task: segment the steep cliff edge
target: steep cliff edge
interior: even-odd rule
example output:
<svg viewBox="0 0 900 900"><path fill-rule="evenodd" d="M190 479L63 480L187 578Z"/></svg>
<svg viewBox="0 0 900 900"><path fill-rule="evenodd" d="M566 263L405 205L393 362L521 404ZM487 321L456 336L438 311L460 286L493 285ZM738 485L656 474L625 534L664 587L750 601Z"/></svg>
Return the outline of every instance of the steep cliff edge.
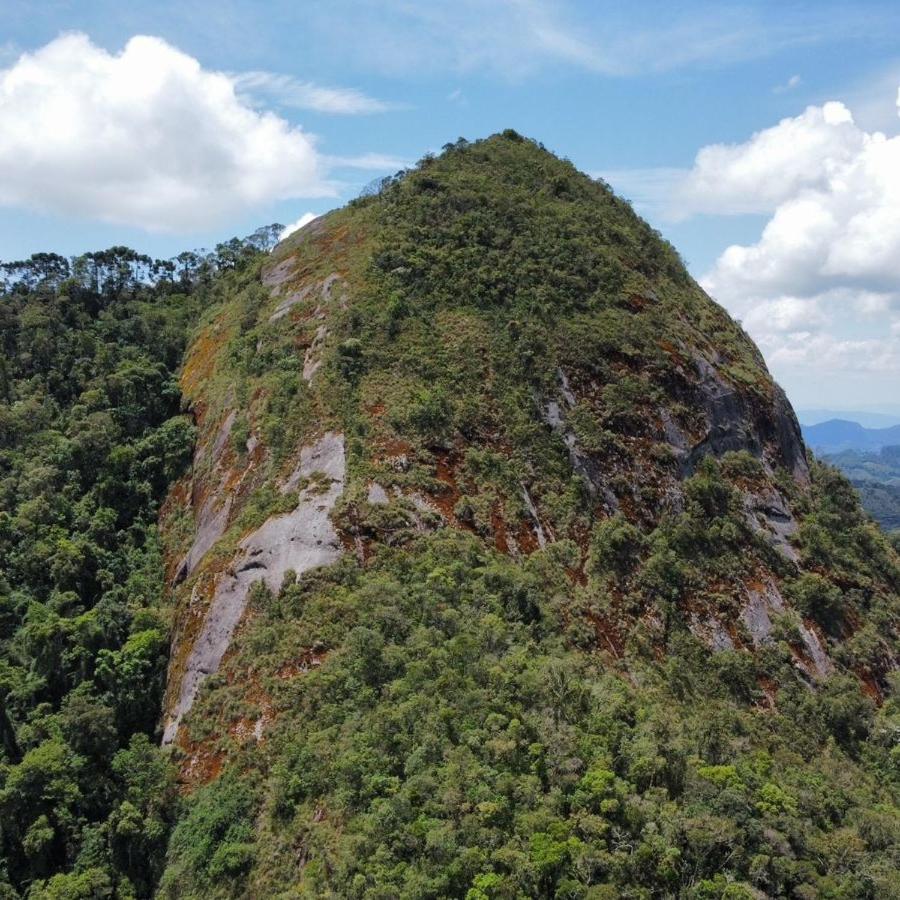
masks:
<svg viewBox="0 0 900 900"><path fill-rule="evenodd" d="M186 785L200 790L196 816L176 831L162 893L180 896L272 896L292 888L304 896L548 896L568 882L571 897L600 885L680 885L720 872L727 854L678 845L649 806L669 801L683 816L710 773L775 745L750 731L763 712L780 725L811 697L837 692L871 719L897 662L898 560L835 475L808 463L796 418L750 339L689 277L675 252L606 187L511 132L482 142L454 144L366 197L311 223L278 246L261 268L228 279L186 357L181 386L200 433L191 473L171 493L163 518L177 617L165 712L165 742L174 742ZM230 886L190 849L205 803L226 806L239 794L233 816L242 837L217 832L210 846L229 846ZM660 858L652 875L628 872L618 840L645 844L653 821L680 856L667 874ZM773 854L765 811L730 875L750 884L750 856ZM816 883L813 873L767 873L777 887ZM750 794L778 781L770 758L770 780L734 770ZM698 702L721 724L714 737L699 733ZM859 755L853 724L842 752ZM858 778L871 800L878 790L863 772ZM798 841L791 852L805 859L814 852ZM423 799L441 783L447 796Z"/></svg>

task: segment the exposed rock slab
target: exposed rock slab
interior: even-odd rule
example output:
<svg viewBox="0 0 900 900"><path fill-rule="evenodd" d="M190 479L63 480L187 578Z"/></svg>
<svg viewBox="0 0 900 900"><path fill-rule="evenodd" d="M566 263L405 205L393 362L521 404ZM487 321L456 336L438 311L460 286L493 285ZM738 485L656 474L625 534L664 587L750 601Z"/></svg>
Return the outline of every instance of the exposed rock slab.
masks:
<svg viewBox="0 0 900 900"><path fill-rule="evenodd" d="M201 509L197 524L196 537L187 554L179 566L175 579L178 584L190 575L226 529L232 504L232 496L227 496L220 504L218 496L214 494L207 498Z"/></svg>
<svg viewBox="0 0 900 900"><path fill-rule="evenodd" d="M697 614L691 614L689 622L690 631L711 648L715 653L727 650L733 650L735 646L733 639L723 624L712 616L701 616Z"/></svg>
<svg viewBox="0 0 900 900"><path fill-rule="evenodd" d="M328 432L312 445L302 448L299 463L281 487L282 494L297 489L303 479L308 478L314 474L320 473L328 477L332 483L343 483L345 472L344 438L342 434Z"/></svg>
<svg viewBox="0 0 900 900"><path fill-rule="evenodd" d="M228 440L231 434L236 417L236 410L230 410L224 419L219 429L215 438L212 450L212 456L214 463L218 462L224 451Z"/></svg>
<svg viewBox="0 0 900 900"><path fill-rule="evenodd" d="M707 359L697 354L693 361L699 376L698 393L707 424L706 436L692 448L685 461L687 471L691 472L707 454L719 457L728 452L747 451L759 459L763 454L763 443L751 426L752 418L745 399L727 382Z"/></svg>
<svg viewBox="0 0 900 900"><path fill-rule="evenodd" d="M286 316L292 307L304 301L314 288L315 284L311 284L302 288L287 295L278 305L269 318L269 322L272 323Z"/></svg>
<svg viewBox="0 0 900 900"><path fill-rule="evenodd" d="M342 280L340 275L336 273L331 273L323 280L310 283L286 295L279 303L269 318L270 324L286 316L290 309L311 297L317 292L322 304L329 304L332 299L332 290L335 284ZM280 271L277 265L270 273L263 277L263 283L270 287L274 296L280 295L284 282L289 279L291 273L275 275ZM322 308L316 308L316 315L323 315Z"/></svg>
<svg viewBox="0 0 900 900"><path fill-rule="evenodd" d="M561 437L568 451L570 462L574 471L582 478L591 496L601 498L606 509L611 512L618 510L618 500L605 483L602 471L594 458L581 447L574 432L567 423L565 411L557 399L549 399L542 405L542 414L545 423ZM557 374L560 396L568 410L577 404L577 399L564 372L558 368Z"/></svg>
<svg viewBox="0 0 900 900"><path fill-rule="evenodd" d="M218 429L212 445L211 456L214 468L219 472L219 486L204 499L197 516L195 538L188 552L179 565L175 577L175 584L179 583L190 575L226 529L232 505L231 495L222 496L222 483L228 474L222 471L222 459L236 419L236 410L229 410ZM201 446L195 453L195 465L205 452Z"/></svg>
<svg viewBox="0 0 900 900"><path fill-rule="evenodd" d="M772 616L785 613L788 608L774 583L769 582L760 589L751 589L739 617L747 629L755 646L759 646L770 640L773 629ZM798 628L804 647L804 658L798 659L797 664L810 676L819 678L827 676L833 669L833 665L815 631L806 624L801 621Z"/></svg>
<svg viewBox="0 0 900 900"><path fill-rule="evenodd" d="M245 609L250 589L255 582L262 580L272 592L278 592L287 571L294 570L298 575L336 561L343 551L340 541L329 516L344 488L345 468L343 435L328 433L315 443L302 449L300 463L282 488L286 493L305 479L315 479L301 490L296 508L292 512L270 518L240 542L232 567L217 578L213 597L199 636L187 660L178 698L166 724L163 743L168 744L174 740L183 717L190 709L205 678L217 670Z"/></svg>
<svg viewBox="0 0 900 900"><path fill-rule="evenodd" d="M790 538L796 533L799 527L785 499L776 491L771 488L760 494L747 494L744 498L744 508L746 520L752 529L783 555L794 563L799 563L799 554L790 542Z"/></svg>
<svg viewBox="0 0 900 900"><path fill-rule="evenodd" d="M531 496L529 492L525 486L521 484L523 500L533 522L535 536L539 546L542 550L547 544L547 540L545 532L540 520L538 512Z"/></svg>
<svg viewBox="0 0 900 900"><path fill-rule="evenodd" d="M711 455L719 457L730 451L746 451L760 459L765 459L768 451L775 456L771 461L784 465L798 482L808 483L809 475L799 423L783 391L775 385L771 411L760 420L744 393L738 392L709 360L696 353L692 359L698 376L696 403L703 410L707 427L705 437L684 455L679 441L670 442L682 462L683 474L690 474L704 456Z"/></svg>
<svg viewBox="0 0 900 900"><path fill-rule="evenodd" d="M306 351L304 359L303 376L307 383L311 382L313 377L321 365L322 361L322 351L328 332L327 328L324 324L318 326L313 341Z"/></svg>
<svg viewBox="0 0 900 900"><path fill-rule="evenodd" d="M288 257L267 270L262 277L262 282L276 293L280 290L285 283L291 279L294 274L296 267L296 261L294 257Z"/></svg>

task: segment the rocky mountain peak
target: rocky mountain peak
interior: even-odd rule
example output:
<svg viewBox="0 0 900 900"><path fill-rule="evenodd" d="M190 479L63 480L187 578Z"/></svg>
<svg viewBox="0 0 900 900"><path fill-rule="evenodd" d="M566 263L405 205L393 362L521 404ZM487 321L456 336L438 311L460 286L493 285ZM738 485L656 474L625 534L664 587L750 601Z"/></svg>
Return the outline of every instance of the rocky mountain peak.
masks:
<svg viewBox="0 0 900 900"><path fill-rule="evenodd" d="M787 683L812 691L843 673L881 699L896 658L896 634L858 655L841 652L871 608L895 598L900 579L895 560L852 506L839 510L822 486L832 477L808 460L797 419L747 334L689 275L675 250L608 187L512 131L480 142L459 141L348 205L315 220L276 247L258 270L233 276L220 306L210 311L185 358L181 386L200 433L191 474L172 491L164 519L179 617L166 706L166 740L178 745L184 779L193 787L215 779L228 760L285 738L279 722L291 720L287 696L304 697L303 679L350 653L375 653L355 684L365 697L384 657L370 648L392 639L401 658L415 639L391 617L453 616L454 605L481 621L465 585L506 584L488 604L499 621L514 621L537 641L555 641L570 666L599 668L639 684L650 667L703 656L741 703L772 710ZM364 584L417 594L406 578L420 566L430 599L420 607L382 605ZM374 620L341 603L344 596L370 597ZM235 702L256 712L229 718ZM314 616L331 603L333 619Z"/></svg>

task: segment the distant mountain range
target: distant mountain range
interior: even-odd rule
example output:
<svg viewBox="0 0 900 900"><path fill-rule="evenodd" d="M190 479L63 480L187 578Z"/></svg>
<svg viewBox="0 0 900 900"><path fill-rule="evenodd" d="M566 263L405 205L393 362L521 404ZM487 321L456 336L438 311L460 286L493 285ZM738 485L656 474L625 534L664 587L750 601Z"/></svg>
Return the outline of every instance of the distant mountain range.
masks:
<svg viewBox="0 0 900 900"><path fill-rule="evenodd" d="M815 451L820 454L838 453L847 450L865 450L876 451L887 446L900 445L900 425L883 428L867 428L857 422L844 419L832 419L815 425L803 426L802 431L807 444Z"/></svg>
<svg viewBox="0 0 900 900"><path fill-rule="evenodd" d="M853 449L830 454L823 454L823 458L840 469L850 480L859 493L864 508L888 532L900 530L900 446L888 446L877 452Z"/></svg>
<svg viewBox="0 0 900 900"><path fill-rule="evenodd" d="M867 428L857 422L836 418L801 428L807 444L819 457L836 466L848 477L859 493L864 508L888 532L900 529L900 425L878 428Z"/></svg>
<svg viewBox="0 0 900 900"><path fill-rule="evenodd" d="M888 428L900 424L900 408L882 408L877 411L864 409L856 410L840 410L824 408L797 408L796 412L802 427L808 427L833 420L843 420L858 423L866 428L879 429Z"/></svg>

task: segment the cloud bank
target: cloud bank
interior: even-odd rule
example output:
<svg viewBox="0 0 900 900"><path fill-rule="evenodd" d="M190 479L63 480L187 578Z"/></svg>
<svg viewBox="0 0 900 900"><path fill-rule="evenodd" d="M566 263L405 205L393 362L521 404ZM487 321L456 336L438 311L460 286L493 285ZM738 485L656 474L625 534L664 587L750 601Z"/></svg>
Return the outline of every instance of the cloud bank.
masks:
<svg viewBox="0 0 900 900"><path fill-rule="evenodd" d="M35 52L22 55L10 67L0 71L0 204L163 231L189 231L217 225L246 210L284 199L333 195L312 137L275 114L254 109L238 95L232 76L203 69L198 61L156 37L134 36L117 55L96 46L83 33L62 36Z"/></svg>
<svg viewBox="0 0 900 900"><path fill-rule="evenodd" d="M900 137L861 129L844 103L829 102L757 133L743 144L710 146L702 149L677 192L677 205L682 213L738 214L752 212L770 216L756 244L729 246L701 281L706 289L742 319L776 368L782 366L900 372Z"/></svg>

